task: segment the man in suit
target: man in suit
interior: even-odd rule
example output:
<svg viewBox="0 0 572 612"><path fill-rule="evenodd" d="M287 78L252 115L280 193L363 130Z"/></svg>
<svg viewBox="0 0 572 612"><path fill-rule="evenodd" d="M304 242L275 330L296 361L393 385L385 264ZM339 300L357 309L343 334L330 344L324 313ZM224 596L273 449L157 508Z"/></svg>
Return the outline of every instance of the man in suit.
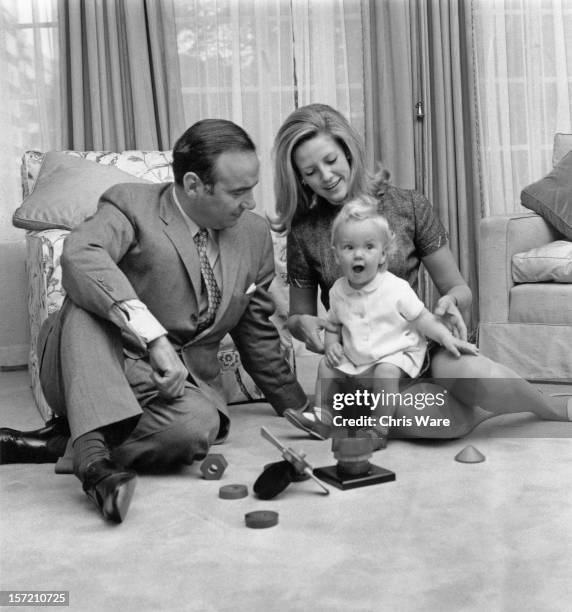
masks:
<svg viewBox="0 0 572 612"><path fill-rule="evenodd" d="M267 221L254 212L253 190L258 181L259 162L251 139L239 126L224 120L203 120L188 128L173 148L174 184L117 184L102 195L96 214L72 231L66 240L62 257L63 285L68 295L60 312L45 323L39 338L40 377L46 399L57 415L65 415L73 444L74 472L105 518L120 523L126 515L135 488L135 471L160 471L204 457L211 445L227 438L230 422L222 390L217 352L221 340L229 331L240 353L242 363L279 415L289 408L302 409L307 399L280 350L278 333L269 318L275 308L267 291L274 275L274 257ZM66 438L59 418L53 427L19 436L1 436L2 448L24 461L35 461L41 453L61 454L52 444Z"/></svg>

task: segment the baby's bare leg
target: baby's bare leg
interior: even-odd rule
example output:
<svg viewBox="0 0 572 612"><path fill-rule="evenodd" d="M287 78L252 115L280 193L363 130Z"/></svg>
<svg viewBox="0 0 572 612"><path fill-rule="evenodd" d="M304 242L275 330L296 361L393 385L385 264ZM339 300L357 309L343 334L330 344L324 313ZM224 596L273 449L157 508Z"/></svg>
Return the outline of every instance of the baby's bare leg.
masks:
<svg viewBox="0 0 572 612"><path fill-rule="evenodd" d="M320 409L320 420L326 424L331 425L333 418L332 408L333 394L340 389L340 382L344 376L337 370L329 367L326 363L325 358L322 358L318 366L317 377L315 388L315 406Z"/></svg>
<svg viewBox="0 0 572 612"><path fill-rule="evenodd" d="M375 366L372 373L372 388L377 402L373 414L380 425L385 428L389 425L389 419L386 417L393 417L396 411L397 405L397 399L399 391L399 381L406 376L402 369L392 364L386 363L382 363Z"/></svg>

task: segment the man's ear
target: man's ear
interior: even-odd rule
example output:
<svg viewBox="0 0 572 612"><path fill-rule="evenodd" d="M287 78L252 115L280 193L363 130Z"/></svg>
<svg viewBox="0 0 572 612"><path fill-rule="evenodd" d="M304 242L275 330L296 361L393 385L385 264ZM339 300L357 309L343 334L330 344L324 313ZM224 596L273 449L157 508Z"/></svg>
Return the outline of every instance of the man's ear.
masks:
<svg viewBox="0 0 572 612"><path fill-rule="evenodd" d="M197 195L198 191L203 184L201 180L198 175L194 172L187 172L183 177L183 185L186 195Z"/></svg>

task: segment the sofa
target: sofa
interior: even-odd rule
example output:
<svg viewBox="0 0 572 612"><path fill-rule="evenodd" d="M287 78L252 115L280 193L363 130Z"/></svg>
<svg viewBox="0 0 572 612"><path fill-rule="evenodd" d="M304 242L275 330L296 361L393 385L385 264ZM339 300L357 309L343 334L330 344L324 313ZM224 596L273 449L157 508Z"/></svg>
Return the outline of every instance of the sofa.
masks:
<svg viewBox="0 0 572 612"><path fill-rule="evenodd" d="M481 220L479 246L479 347L482 354L510 367L520 375L529 380L565 382L572 382L572 134L557 134L554 141L553 168L545 177L524 188L521 194L521 202L526 211L505 215L487 217Z"/></svg>
<svg viewBox="0 0 572 612"><path fill-rule="evenodd" d="M74 151L48 152L28 151L23 155L21 168L22 176L23 202L13 215L13 225L26 230L26 265L28 296L28 313L30 324L30 349L28 362L32 391L37 408L46 421L53 414L43 395L39 381L37 342L40 327L46 318L61 307L65 294L61 281L60 258L65 237L73 227L95 211L99 196L108 187L118 182L145 181L157 182L172 181L171 151L82 152ZM221 344L218 357L221 364L223 385L228 404L265 400L263 394L242 367L239 354L228 334ZM273 234L276 274L270 289L277 309L272 319L280 334L281 348L294 371L295 361L292 339L286 327L288 300L288 291L286 283L285 236Z"/></svg>

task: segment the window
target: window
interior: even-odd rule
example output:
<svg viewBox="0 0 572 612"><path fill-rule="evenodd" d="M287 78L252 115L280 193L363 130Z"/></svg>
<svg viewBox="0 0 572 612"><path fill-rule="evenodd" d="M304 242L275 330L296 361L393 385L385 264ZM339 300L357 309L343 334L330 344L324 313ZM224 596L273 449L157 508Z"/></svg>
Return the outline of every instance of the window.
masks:
<svg viewBox="0 0 572 612"><path fill-rule="evenodd" d="M45 150L56 147L60 144L59 111L59 92L57 46L57 24L55 18L55 3L51 1L29 0L3 0L0 6L0 110L1 131L4 145L0 148L1 194L0 214L2 219L0 240L21 238L21 231L11 227L11 216L21 199L21 187L19 177L20 160L24 150L36 148Z"/></svg>
<svg viewBox="0 0 572 612"><path fill-rule="evenodd" d="M363 134L364 121L362 21L360 0L181 0L175 0L176 24L186 123L190 125L201 118L214 117L229 119L244 127L257 145L261 161L260 186L256 195L258 212L273 212L271 152L273 137L286 116L297 107L312 102L329 103L344 113Z"/></svg>
<svg viewBox="0 0 572 612"><path fill-rule="evenodd" d="M551 169L554 132L572 132L572 3L566 0L473 0L473 20L476 51L477 95L479 107L479 131L484 189L484 213L488 215L520 210L520 191L527 185L541 178Z"/></svg>

